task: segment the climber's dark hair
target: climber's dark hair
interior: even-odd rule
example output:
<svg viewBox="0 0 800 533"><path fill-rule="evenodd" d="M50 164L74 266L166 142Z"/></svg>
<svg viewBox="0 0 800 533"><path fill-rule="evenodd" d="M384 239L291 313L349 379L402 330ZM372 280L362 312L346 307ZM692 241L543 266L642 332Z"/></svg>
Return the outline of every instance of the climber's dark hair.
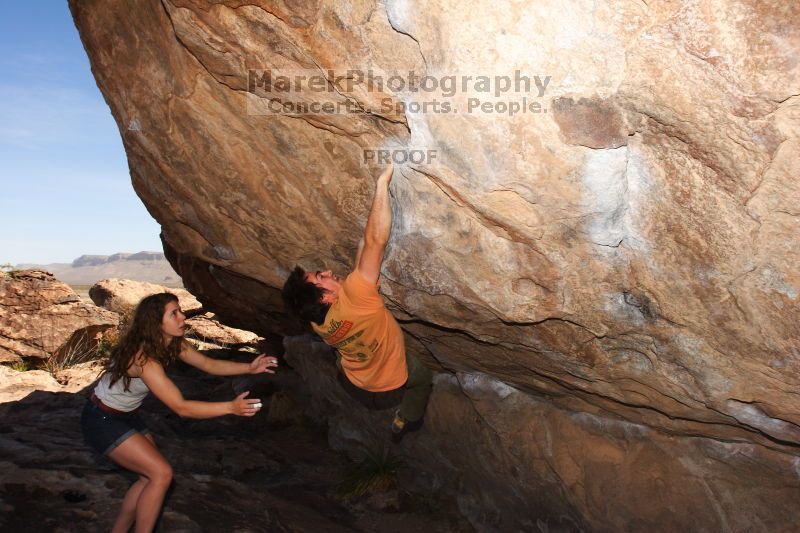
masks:
<svg viewBox="0 0 800 533"><path fill-rule="evenodd" d="M299 266L296 266L285 282L282 291L282 295L285 306L292 312L307 322L313 322L320 325L324 323L325 317L331 305L320 302L324 294L324 290L305 280L306 271Z"/></svg>

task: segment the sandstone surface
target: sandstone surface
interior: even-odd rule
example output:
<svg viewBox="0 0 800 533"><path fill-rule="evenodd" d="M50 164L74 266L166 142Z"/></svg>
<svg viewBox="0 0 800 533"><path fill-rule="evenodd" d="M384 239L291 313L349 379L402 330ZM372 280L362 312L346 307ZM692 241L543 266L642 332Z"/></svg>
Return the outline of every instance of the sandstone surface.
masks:
<svg viewBox="0 0 800 533"><path fill-rule="evenodd" d="M245 345L256 345L261 338L254 333L236 328L227 327L216 320L213 314L207 313L187 319L186 323L191 329L185 333L187 336L218 345L228 347L233 347Z"/></svg>
<svg viewBox="0 0 800 533"><path fill-rule="evenodd" d="M143 298L152 294L164 292L171 292L177 296L182 310L188 317L202 312L202 304L190 293L186 290L181 288L170 288L156 284L125 279L110 278L98 281L89 289L89 295L95 304L116 313L124 314L132 312Z"/></svg>
<svg viewBox="0 0 800 533"><path fill-rule="evenodd" d="M42 370L29 370L21 372L0 364L0 404L21 400L35 391L76 393L93 383L102 369L102 364L96 361L80 363L62 370L59 374L60 381L56 380L49 372Z"/></svg>
<svg viewBox="0 0 800 533"><path fill-rule="evenodd" d="M729 442L697 436L668 435L647 426L614 417L587 404L583 411L563 410L547 400L524 393L481 372L438 373L422 430L407 435L394 451L406 459L411 485L426 493L451 493L476 531L593 531L604 532L641 531L791 531L797 520L797 495L800 488L795 456L746 443ZM286 360L303 376L311 399L310 416L328 421L329 439L334 448L358 454L365 444L386 441L393 410L369 411L349 396L338 382L334 355L324 343L310 336L286 337Z"/></svg>
<svg viewBox="0 0 800 533"><path fill-rule="evenodd" d="M191 293L181 288L172 288L150 283L124 279L106 279L98 282L90 288L89 295L96 304L109 310L123 315L132 312L141 299L149 295L164 292L170 292L178 296L181 307L188 318L186 322L190 329L185 332L188 337L220 346L233 347L247 345L256 346L262 338L250 331L230 327L221 323L213 313L203 313L203 306Z"/></svg>
<svg viewBox="0 0 800 533"><path fill-rule="evenodd" d="M34 270L22 270L0 275L0 362L18 362L26 358L46 358L54 354L62 355L71 352L88 354L92 352L103 332L117 325L119 320L117 314L84 302L69 286L59 281L49 272Z"/></svg>
<svg viewBox="0 0 800 533"><path fill-rule="evenodd" d="M227 322L259 333L287 331L277 291L293 264L348 270L367 211L377 168L366 164L364 150L413 147L436 150L436 160L399 167L392 183L394 222L381 288L406 329L409 348L442 371L486 374L547 405L548 412L597 413L648 430L641 449L655 446L687 461L703 480L721 463L744 476L751 472L738 454L695 462L705 442L742 446L780 479L785 457L800 461L800 216L800 3L776 1L722 0L499 3L436 1L420 6L403 0L304 3L179 0L131 4L120 0L71 1L70 5L99 85L119 125L136 191L162 227L165 252L189 289ZM364 86L297 95L302 101L350 102L370 113L269 116L262 111L270 95L250 88L249 69L277 69L327 72L342 68L449 76L514 76L515 71L549 80L543 90L512 94L540 104L542 111L514 116L465 110L470 98L493 100L489 94L458 90L449 100L461 113L417 113L380 105L413 102L420 93L369 92ZM696 526L713 529L723 521L736 530L742 506L768 524L769 502L734 491L714 517ZM629 496L667 503L655 483L630 490ZM597 527L600 513L576 503L577 520ZM588 477L568 490L600 493L608 488ZM535 445L514 432L502 434L506 445L535 450ZM660 525L658 513L627 519L652 529ZM607 510L609 524L630 511L630 506ZM556 423L556 430L588 439L584 431ZM579 454L572 459L584 472L589 458ZM788 482L778 498L797 492ZM619 438L604 429L607 447Z"/></svg>

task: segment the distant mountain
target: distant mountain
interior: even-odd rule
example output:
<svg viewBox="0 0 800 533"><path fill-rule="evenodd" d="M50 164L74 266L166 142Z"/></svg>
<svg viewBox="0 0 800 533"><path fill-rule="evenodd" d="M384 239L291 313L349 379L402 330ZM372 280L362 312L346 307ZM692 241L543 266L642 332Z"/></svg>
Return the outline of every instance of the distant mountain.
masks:
<svg viewBox="0 0 800 533"><path fill-rule="evenodd" d="M112 278L121 278L160 284L170 286L182 286L182 281L161 252L142 251L137 253L116 253L110 256L98 255L82 255L70 263L54 263L45 265L33 264L25 264L15 265L15 269L38 268L52 272L60 280L71 285L92 285L101 279Z"/></svg>

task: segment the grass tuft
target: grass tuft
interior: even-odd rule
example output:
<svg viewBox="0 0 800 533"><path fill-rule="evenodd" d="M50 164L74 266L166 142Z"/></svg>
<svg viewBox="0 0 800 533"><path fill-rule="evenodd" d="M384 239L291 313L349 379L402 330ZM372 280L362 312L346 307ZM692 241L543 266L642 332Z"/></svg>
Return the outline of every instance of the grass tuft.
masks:
<svg viewBox="0 0 800 533"><path fill-rule="evenodd" d="M29 364L24 361L20 361L12 364L10 366L11 369L18 372L25 372L31 370L32 370L32 368Z"/></svg>
<svg viewBox="0 0 800 533"><path fill-rule="evenodd" d="M396 487L398 471L405 465L402 458L395 454L382 442L371 448L365 446L364 451L365 455L363 459L348 469L338 487L339 494L345 498L356 498L375 493L386 492Z"/></svg>
<svg viewBox="0 0 800 533"><path fill-rule="evenodd" d="M60 383L64 381L61 375L64 370L71 367L97 358L98 353L85 332L72 338L61 348L47 358L44 363L44 368Z"/></svg>

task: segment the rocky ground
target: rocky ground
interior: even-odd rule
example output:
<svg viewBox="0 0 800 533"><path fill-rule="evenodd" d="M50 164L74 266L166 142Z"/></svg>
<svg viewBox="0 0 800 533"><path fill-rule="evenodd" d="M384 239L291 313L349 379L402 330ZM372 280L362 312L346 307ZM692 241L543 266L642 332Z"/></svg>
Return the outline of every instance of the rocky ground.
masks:
<svg viewBox="0 0 800 533"><path fill-rule="evenodd" d="M327 428L304 415L304 399L291 391L301 390L298 376L284 365L276 376L225 379L207 376L187 367L173 369L173 378L187 397L212 400L230 399L236 393L247 389L264 400L265 408L254 418L227 417L213 420L182 420L152 397L145 402L143 415L175 471L175 481L166 502L158 530L168 532L231 531L239 532L450 531L472 531L448 499L396 490L355 498L344 497L339 486L354 464L343 454L329 450L326 437ZM61 386L41 371L17 373L3 366L0 390L0 531L107 532L132 477L83 445L78 421L90 379L98 368L89 366L72 376L71 385Z"/></svg>

